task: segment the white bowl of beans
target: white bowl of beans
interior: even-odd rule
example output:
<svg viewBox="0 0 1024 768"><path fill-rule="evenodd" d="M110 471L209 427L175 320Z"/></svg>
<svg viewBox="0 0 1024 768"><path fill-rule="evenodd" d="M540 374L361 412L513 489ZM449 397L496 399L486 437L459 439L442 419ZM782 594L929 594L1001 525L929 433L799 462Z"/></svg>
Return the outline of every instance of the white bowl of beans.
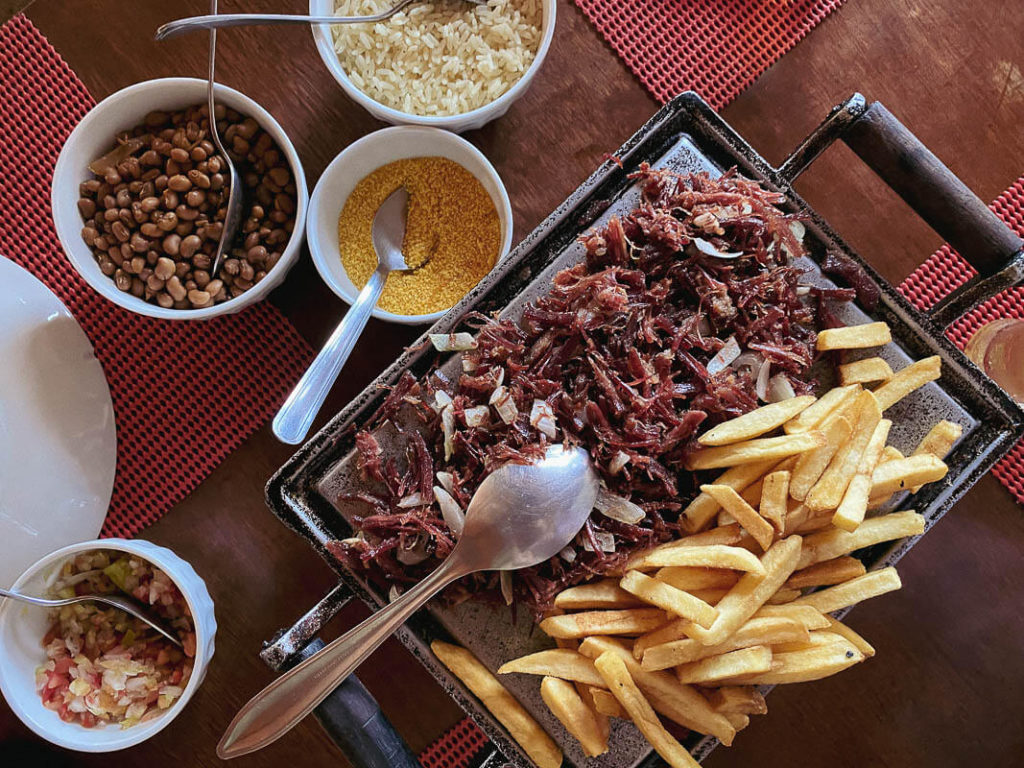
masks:
<svg viewBox="0 0 1024 768"><path fill-rule="evenodd" d="M221 136L229 151L248 162L237 164L247 191L243 224L217 275L210 275L209 253L219 237L217 211L222 208L227 174L204 129L189 117L189 109L206 103L206 81L192 78L165 78L134 84L111 95L92 108L68 137L55 166L50 195L57 236L72 265L92 288L119 306L142 315L172 320L201 319L233 313L262 300L281 283L300 255L309 196L304 172L295 148L277 121L255 101L235 90L219 84L215 88L219 120L228 120L230 135ZM110 155L117 135L136 133L134 150L121 159ZM89 168L103 157L108 168L104 175Z"/></svg>
<svg viewBox="0 0 1024 768"><path fill-rule="evenodd" d="M98 583L117 593L114 582L119 580L136 601L150 604L185 644L181 650L154 633L142 634L141 623L130 622L124 631L125 615L89 602L70 607L89 612L89 619L79 621L92 627L96 639L83 639L73 631L75 617L56 618L50 609L8 600L0 603L0 693L17 716L37 735L61 747L84 752L111 752L143 742L167 726L183 709L202 682L214 653L214 639L217 627L213 603L205 584L191 566L171 551L142 540L102 539L67 546L40 559L21 575L11 588L29 595L49 597L62 588L70 591L99 589ZM99 675L100 661L114 666L119 656L148 668L128 670L120 680ZM135 683L148 683L164 699L147 701ZM123 695L147 710L140 715L116 701ZM83 660L64 648L81 641ZM108 698L99 698L110 685L122 692ZM81 572L97 564L100 557L108 570ZM89 654L94 654L97 669L90 672ZM92 688L87 692L70 686L74 683ZM108 667L117 679L120 670ZM180 618L168 621L166 615L176 615Z"/></svg>

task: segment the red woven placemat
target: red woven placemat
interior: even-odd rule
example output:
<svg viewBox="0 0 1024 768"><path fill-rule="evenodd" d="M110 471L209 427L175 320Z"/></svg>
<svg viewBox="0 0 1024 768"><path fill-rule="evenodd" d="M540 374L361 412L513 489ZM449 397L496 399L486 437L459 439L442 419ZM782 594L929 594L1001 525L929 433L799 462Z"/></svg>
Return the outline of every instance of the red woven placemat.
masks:
<svg viewBox="0 0 1024 768"><path fill-rule="evenodd" d="M841 0L606 0L573 0L656 100L665 102L684 90L695 89L716 109L725 106L798 42L823 19L842 4Z"/></svg>
<svg viewBox="0 0 1024 768"><path fill-rule="evenodd" d="M899 290L920 309L926 309L977 274L975 270L957 253L945 244L899 286ZM996 319L1007 317L1024 319L1024 286L1019 286L998 294L962 317L949 328L947 335L961 350L980 327ZM1024 237L1024 175L989 206L997 215L1020 235ZM1024 504L1024 440L993 468L993 473L1010 491L1020 504Z"/></svg>
<svg viewBox="0 0 1024 768"><path fill-rule="evenodd" d="M419 755L419 760L423 768L466 768L488 740L486 736L471 719L465 718L436 740Z"/></svg>
<svg viewBox="0 0 1024 768"><path fill-rule="evenodd" d="M241 313L205 322L155 320L123 311L97 294L79 277L60 248L50 215L50 186L53 167L67 135L94 103L86 88L38 30L23 16L16 16L0 29L0 253L29 270L49 287L71 311L92 342L111 389L117 427L117 472L103 536L132 536L151 523L190 492L232 451L267 419L312 358L309 346L275 308L266 302Z"/></svg>

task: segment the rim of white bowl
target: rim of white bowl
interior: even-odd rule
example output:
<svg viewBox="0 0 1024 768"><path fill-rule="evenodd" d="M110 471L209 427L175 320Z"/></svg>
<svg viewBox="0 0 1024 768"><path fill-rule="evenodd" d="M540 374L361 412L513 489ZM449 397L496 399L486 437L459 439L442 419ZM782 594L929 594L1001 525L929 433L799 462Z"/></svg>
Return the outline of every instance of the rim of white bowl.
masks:
<svg viewBox="0 0 1024 768"><path fill-rule="evenodd" d="M170 77L143 81L118 90L97 103L75 127L62 147L53 171L51 191L51 210L58 239L66 256L74 268L91 287L111 302L137 314L163 319L178 320L198 320L231 313L259 302L276 287L276 282L268 278L241 295L207 308L197 309L166 309L117 289L112 279L99 272L92 250L81 239L82 220L77 208L69 209L58 200L58 184L69 183L78 159L71 156L77 138L90 131L102 112L137 93L150 90L159 91L177 86L202 87L201 99L205 100L206 80L186 77ZM237 99L246 106L237 108L256 120L264 130L270 128L276 142L287 158L297 187L297 200L295 225L288 244L274 269L289 270L301 253L309 195L304 169L294 144L272 114L246 94L220 83L215 83L217 94ZM159 95L154 93L154 102L149 109L161 109ZM141 121L146 112L135 118Z"/></svg>
<svg viewBox="0 0 1024 768"><path fill-rule="evenodd" d="M556 26L557 4L554 0L542 0L542 36L535 58L516 83L496 99L470 111L447 116L424 116L400 111L375 100L356 86L345 71L334 49L329 24L312 25L313 34L318 51L326 67L345 92L362 107L373 114L378 113L384 120L411 125L443 128L454 123L472 123L479 118L485 118L485 122L490 120L488 112L504 113L499 107L509 105L519 98L543 63L551 44ZM320 15L317 0L310 0L310 15ZM550 20L543 18L550 12Z"/></svg>
<svg viewBox="0 0 1024 768"><path fill-rule="evenodd" d="M320 242L316 224L327 179L342 171L346 162L368 146L399 134L414 137L425 133L442 139L462 148L479 161L498 190L500 201L492 201L505 228L498 256L492 269L508 256L511 247L514 223L510 200L502 179L488 159L478 148L457 134L442 129L424 126L402 125L380 129L360 138L341 151L323 171L310 198L308 213L309 227L307 239L312 260L321 278L336 295L351 306L358 294L358 289L351 293L337 282L328 263L339 264L347 276L347 271L341 261L337 243L326 245ZM443 310L419 315L406 315L389 312L376 307L371 312L375 319L406 325L420 325L431 324L442 317L456 305ZM382 161L378 168L395 160ZM418 156L431 156L428 151ZM479 175L467 168L475 176L480 179ZM341 201L342 208L346 201Z"/></svg>
<svg viewBox="0 0 1024 768"><path fill-rule="evenodd" d="M91 540L65 546L44 556L24 570L11 587L15 589L44 569L79 552L100 549L111 549L135 555L164 571L183 595L192 616L196 639L197 655L216 634L217 624L214 616L212 628L201 622L199 617L204 613L197 610L195 597L176 575L179 564L167 560L163 553L164 549L185 564L205 586L205 582L188 562L169 549L142 539L134 540L113 538ZM19 697L10 694L7 681L0 666L0 690L11 709L26 726L40 737L58 746L81 752L100 753L117 751L142 743L163 730L186 706L203 680L206 671L194 669L181 697L154 721L155 725L146 730L116 729L116 735L123 735L122 739L114 738L110 744L88 745L65 738L30 717L23 709ZM18 604L15 600L0 602L0 637ZM114 732L116 726L104 726ZM207 591L207 597L212 607L212 600ZM59 720L58 713L50 713ZM212 653L206 664L212 660Z"/></svg>

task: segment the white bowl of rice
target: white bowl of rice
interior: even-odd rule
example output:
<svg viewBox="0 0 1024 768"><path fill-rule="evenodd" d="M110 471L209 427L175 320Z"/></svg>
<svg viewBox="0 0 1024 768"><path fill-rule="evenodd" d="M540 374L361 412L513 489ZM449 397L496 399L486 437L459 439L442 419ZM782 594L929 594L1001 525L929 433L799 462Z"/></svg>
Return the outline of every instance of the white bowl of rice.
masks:
<svg viewBox="0 0 1024 768"><path fill-rule="evenodd" d="M477 128L502 115L523 94L543 62L555 30L556 0L487 0L486 6L453 0L438 0L434 2L416 2L386 21L373 24L314 25L312 33L323 62L346 93L379 120L393 124L416 124L460 132ZM310 14L347 16L368 15L391 8L395 0L310 0Z"/></svg>
<svg viewBox="0 0 1024 768"><path fill-rule="evenodd" d="M63 597L96 592L127 595L149 606L182 641L182 649L121 611L91 602L51 610L6 599L0 606L0 692L13 711L37 735L61 747L84 752L109 752L139 744L167 726L199 688L213 654L216 625L212 601L203 582L190 565L167 549L141 540L103 539L68 546L47 555L24 572L11 589L33 596Z"/></svg>

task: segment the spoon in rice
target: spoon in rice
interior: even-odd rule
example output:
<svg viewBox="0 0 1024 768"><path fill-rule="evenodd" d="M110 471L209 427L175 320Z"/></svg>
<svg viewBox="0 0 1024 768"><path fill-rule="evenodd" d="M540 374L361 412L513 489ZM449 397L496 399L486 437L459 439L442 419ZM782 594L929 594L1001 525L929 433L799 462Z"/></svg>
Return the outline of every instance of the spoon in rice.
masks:
<svg viewBox="0 0 1024 768"><path fill-rule="evenodd" d="M399 0L393 6L378 14L357 16L324 16L281 14L237 14L207 15L184 18L169 22L158 28L155 36L157 40L163 40L197 30L250 25L321 24L372 23L386 20L410 5L425 0ZM487 0L455 0L472 5L486 5Z"/></svg>
<svg viewBox="0 0 1024 768"><path fill-rule="evenodd" d="M178 647L182 647L182 642L173 631L164 628L160 619L153 616L138 603L128 598L117 595L81 595L70 598L60 599L49 599L32 596L0 588L0 596L42 607L55 608L86 602L93 602L105 604L119 609L144 622Z"/></svg>

